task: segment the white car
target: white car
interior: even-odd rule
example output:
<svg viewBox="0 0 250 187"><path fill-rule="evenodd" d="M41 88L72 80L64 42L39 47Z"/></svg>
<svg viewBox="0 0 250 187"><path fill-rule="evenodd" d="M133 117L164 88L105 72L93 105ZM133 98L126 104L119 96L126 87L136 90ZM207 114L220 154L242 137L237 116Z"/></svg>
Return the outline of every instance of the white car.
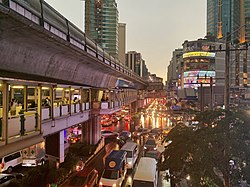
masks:
<svg viewBox="0 0 250 187"><path fill-rule="evenodd" d="M12 174L0 174L0 186L5 186L5 185L7 186L12 180L17 179L22 179L22 178L24 175L20 173L16 173Z"/></svg>

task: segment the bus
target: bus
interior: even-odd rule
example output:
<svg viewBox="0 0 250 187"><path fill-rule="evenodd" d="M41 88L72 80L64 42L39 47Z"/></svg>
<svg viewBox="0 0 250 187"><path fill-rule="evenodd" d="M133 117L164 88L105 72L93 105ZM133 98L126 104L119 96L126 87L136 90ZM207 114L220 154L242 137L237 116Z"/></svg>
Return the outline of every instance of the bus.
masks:
<svg viewBox="0 0 250 187"><path fill-rule="evenodd" d="M105 165L104 170L102 174L101 178L99 182L99 187L118 187L122 186L122 182L124 181L126 173L127 173L127 160L126 155L127 155L126 151L122 150L112 150L110 154L106 157L105 161Z"/></svg>
<svg viewBox="0 0 250 187"><path fill-rule="evenodd" d="M133 169L137 160L139 153L139 149L137 144L133 142L128 142L126 143L122 146L121 150L123 150L127 152L127 163L128 161L127 168L129 169Z"/></svg>
<svg viewBox="0 0 250 187"><path fill-rule="evenodd" d="M146 157L142 157L139 162L137 169L134 176L132 187L157 187L158 176L158 172L156 168L156 164L157 164L156 160L154 158Z"/></svg>

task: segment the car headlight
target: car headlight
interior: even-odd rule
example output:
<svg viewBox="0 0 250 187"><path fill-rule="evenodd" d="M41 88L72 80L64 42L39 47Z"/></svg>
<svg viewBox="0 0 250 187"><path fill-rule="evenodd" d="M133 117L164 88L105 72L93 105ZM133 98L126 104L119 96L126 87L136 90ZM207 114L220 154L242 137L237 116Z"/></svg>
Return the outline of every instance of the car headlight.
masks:
<svg viewBox="0 0 250 187"><path fill-rule="evenodd" d="M113 184L112 187L116 187L116 184Z"/></svg>
<svg viewBox="0 0 250 187"><path fill-rule="evenodd" d="M148 148L144 146L144 149L146 149Z"/></svg>
<svg viewBox="0 0 250 187"><path fill-rule="evenodd" d="M99 186L103 186L103 183L101 182L99 182Z"/></svg>
<svg viewBox="0 0 250 187"><path fill-rule="evenodd" d="M156 146L154 149L155 150L157 150Z"/></svg>

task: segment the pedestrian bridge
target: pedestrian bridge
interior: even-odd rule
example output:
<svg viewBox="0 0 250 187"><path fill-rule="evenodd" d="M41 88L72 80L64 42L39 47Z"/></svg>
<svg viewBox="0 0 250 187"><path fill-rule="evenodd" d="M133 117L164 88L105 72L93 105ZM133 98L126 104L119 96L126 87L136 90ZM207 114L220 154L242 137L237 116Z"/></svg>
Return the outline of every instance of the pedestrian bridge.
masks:
<svg viewBox="0 0 250 187"><path fill-rule="evenodd" d="M64 152L64 130L77 124L81 124L83 129L83 135L87 142L92 143L97 142L100 137L100 127L98 114L109 114L121 109L125 105L139 106L137 101L138 97L136 89L145 90L147 85L143 79L123 65L90 39L84 33L46 3L42 0L0 0L0 92L1 90L0 99L1 103L0 110L0 157L40 142L46 139L46 144L52 150L60 150L59 153L48 153L59 158L63 162ZM15 115L9 115L9 102L16 94L22 95L23 103L16 110ZM109 96L109 101L101 101L97 96L99 91L104 93ZM44 107L42 103L45 97L50 97L52 105L48 108ZM31 100L36 102L36 107L32 109L28 106ZM73 102L74 95L81 99L77 104ZM144 98L140 98L141 106L145 103ZM63 103L64 97L68 97L68 103Z"/></svg>

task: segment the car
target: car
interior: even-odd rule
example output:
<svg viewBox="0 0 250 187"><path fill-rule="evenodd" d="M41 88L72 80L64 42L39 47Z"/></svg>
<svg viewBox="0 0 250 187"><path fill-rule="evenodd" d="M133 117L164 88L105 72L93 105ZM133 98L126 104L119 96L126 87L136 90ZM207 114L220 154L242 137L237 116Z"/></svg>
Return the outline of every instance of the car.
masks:
<svg viewBox="0 0 250 187"><path fill-rule="evenodd" d="M156 148L157 145L155 139L151 138L149 138L146 142L144 146L145 153L147 151L153 150L157 150L157 146Z"/></svg>
<svg viewBox="0 0 250 187"><path fill-rule="evenodd" d="M126 141L131 138L131 132L127 131L122 131L121 133L120 131L118 138L121 139L125 140Z"/></svg>
<svg viewBox="0 0 250 187"><path fill-rule="evenodd" d="M153 158L157 161L160 159L161 155L161 153L159 151L155 150L149 150L151 151L147 151L144 155L144 157L148 157Z"/></svg>
<svg viewBox="0 0 250 187"><path fill-rule="evenodd" d="M70 177L69 182L65 185L68 187L93 187L97 185L98 183L98 172L95 168L88 166L90 167L84 167L84 169L78 172L77 172Z"/></svg>
<svg viewBox="0 0 250 187"><path fill-rule="evenodd" d="M118 133L107 130L102 130L101 132L101 136L104 138L115 138L115 139L120 135Z"/></svg>
<svg viewBox="0 0 250 187"><path fill-rule="evenodd" d="M68 138L68 142L72 144L76 143L76 142L80 141L81 137L81 135L71 134Z"/></svg>
<svg viewBox="0 0 250 187"><path fill-rule="evenodd" d="M24 175L20 173L5 174L1 173L3 174L0 174L0 185L1 187L3 186L7 186L11 181L15 179L19 180L23 178Z"/></svg>
<svg viewBox="0 0 250 187"><path fill-rule="evenodd" d="M137 138L141 136L142 135L148 134L150 132L149 129L145 128L139 128L139 129L133 132L133 137Z"/></svg>
<svg viewBox="0 0 250 187"><path fill-rule="evenodd" d="M162 129L158 128L155 128L151 129L150 133L156 134L159 135L162 133Z"/></svg>
<svg viewBox="0 0 250 187"><path fill-rule="evenodd" d="M11 173L13 169L13 167L18 166L16 165L21 165L23 161L22 152L23 151L19 151L12 153L8 155L6 155L2 157L0 157L0 173L5 172L3 171L8 171L6 172Z"/></svg>

